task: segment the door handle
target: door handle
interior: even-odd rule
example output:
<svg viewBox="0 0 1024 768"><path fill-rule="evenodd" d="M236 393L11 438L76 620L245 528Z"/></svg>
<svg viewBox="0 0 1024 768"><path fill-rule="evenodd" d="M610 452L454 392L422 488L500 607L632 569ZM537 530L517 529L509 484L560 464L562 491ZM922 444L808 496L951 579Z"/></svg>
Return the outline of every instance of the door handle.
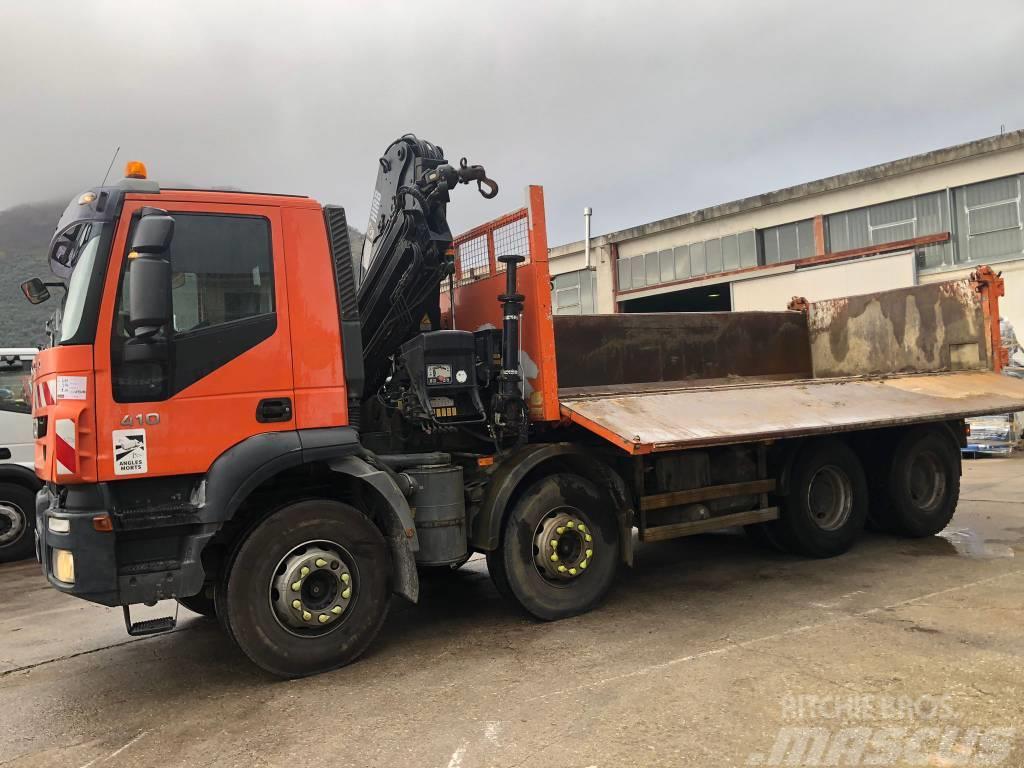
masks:
<svg viewBox="0 0 1024 768"><path fill-rule="evenodd" d="M260 401L256 410L256 420L261 423L280 422L290 421L292 417L292 406L290 398L268 398Z"/></svg>

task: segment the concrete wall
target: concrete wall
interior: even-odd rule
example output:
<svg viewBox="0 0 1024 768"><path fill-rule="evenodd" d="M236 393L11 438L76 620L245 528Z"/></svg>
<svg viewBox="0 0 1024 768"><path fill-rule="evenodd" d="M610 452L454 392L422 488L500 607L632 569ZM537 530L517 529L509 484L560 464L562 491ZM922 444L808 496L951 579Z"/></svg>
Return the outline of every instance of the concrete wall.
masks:
<svg viewBox="0 0 1024 768"><path fill-rule="evenodd" d="M900 253L833 265L825 265L731 283L733 310L764 310L769 311L785 309L793 296L801 296L813 301L877 292L894 288L909 287L915 284L914 252Z"/></svg>
<svg viewBox="0 0 1024 768"><path fill-rule="evenodd" d="M810 218L1024 172L1024 132L1019 131L822 180L686 214L592 239L592 262L596 267L599 312L615 311L613 243L617 245L619 256L624 258L712 238ZM576 242L551 249L551 271L556 275L583 267L583 243ZM1020 316L1014 323L1024 329L1024 263L1011 262L1001 266L1008 273L1007 292L1011 293L1011 281L1020 284L1021 309L1012 298L1007 302L1007 316ZM667 293L707 283L718 283L739 278L720 274L689 283L653 287L629 294L631 298ZM971 271L967 269L921 276L922 282L933 282Z"/></svg>
<svg viewBox="0 0 1024 768"><path fill-rule="evenodd" d="M873 181L797 199L654 234L620 243L618 255L626 257L748 230L763 228L902 198L999 177L1024 172L1024 146L1014 150L983 155L911 172L901 176Z"/></svg>
<svg viewBox="0 0 1024 768"><path fill-rule="evenodd" d="M1024 341L1024 261L1018 260L998 263L991 266L1004 278L1005 296L1000 299L1000 315L1013 325L1019 340ZM952 271L919 275L918 280L923 284L955 279L969 276L974 266Z"/></svg>

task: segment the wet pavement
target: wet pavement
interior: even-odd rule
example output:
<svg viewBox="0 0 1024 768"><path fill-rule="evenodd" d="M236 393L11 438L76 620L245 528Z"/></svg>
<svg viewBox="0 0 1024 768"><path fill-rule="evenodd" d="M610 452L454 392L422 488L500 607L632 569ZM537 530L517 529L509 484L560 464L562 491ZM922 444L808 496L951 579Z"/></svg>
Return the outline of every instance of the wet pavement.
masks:
<svg viewBox="0 0 1024 768"><path fill-rule="evenodd" d="M291 683L270 679L250 665L213 623L184 612L174 633L136 640L125 636L121 613L67 597L49 589L33 562L0 567L0 765L87 768L123 766L535 766L704 766L851 764L1024 765L1024 459L967 461L960 510L943 536L913 541L869 534L850 554L829 561L810 561L756 550L742 535L718 534L643 546L604 607L589 615L548 625L532 621L498 598L479 559L450 578L429 582L417 607L397 600L375 646L360 662L339 671Z"/></svg>

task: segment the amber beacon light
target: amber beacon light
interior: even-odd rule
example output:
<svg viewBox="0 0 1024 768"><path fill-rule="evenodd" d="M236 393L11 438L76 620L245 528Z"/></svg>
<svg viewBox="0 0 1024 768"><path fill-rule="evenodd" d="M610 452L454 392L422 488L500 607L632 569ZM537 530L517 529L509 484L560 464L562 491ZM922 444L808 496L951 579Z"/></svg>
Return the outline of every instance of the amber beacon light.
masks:
<svg viewBox="0 0 1024 768"><path fill-rule="evenodd" d="M142 179L147 179L147 170L145 164L140 161L131 160L127 162L125 168L125 178Z"/></svg>

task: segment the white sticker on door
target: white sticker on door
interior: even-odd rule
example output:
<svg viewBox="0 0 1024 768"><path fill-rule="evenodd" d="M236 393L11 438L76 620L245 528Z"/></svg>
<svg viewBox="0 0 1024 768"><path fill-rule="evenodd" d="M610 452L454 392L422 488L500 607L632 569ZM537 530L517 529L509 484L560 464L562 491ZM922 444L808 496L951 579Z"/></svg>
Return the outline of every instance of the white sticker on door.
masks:
<svg viewBox="0 0 1024 768"><path fill-rule="evenodd" d="M87 378L79 376L58 376L57 381L57 400L86 400L87 394Z"/></svg>
<svg viewBox="0 0 1024 768"><path fill-rule="evenodd" d="M143 474L148 472L146 432L144 428L113 430L114 475L124 475Z"/></svg>

